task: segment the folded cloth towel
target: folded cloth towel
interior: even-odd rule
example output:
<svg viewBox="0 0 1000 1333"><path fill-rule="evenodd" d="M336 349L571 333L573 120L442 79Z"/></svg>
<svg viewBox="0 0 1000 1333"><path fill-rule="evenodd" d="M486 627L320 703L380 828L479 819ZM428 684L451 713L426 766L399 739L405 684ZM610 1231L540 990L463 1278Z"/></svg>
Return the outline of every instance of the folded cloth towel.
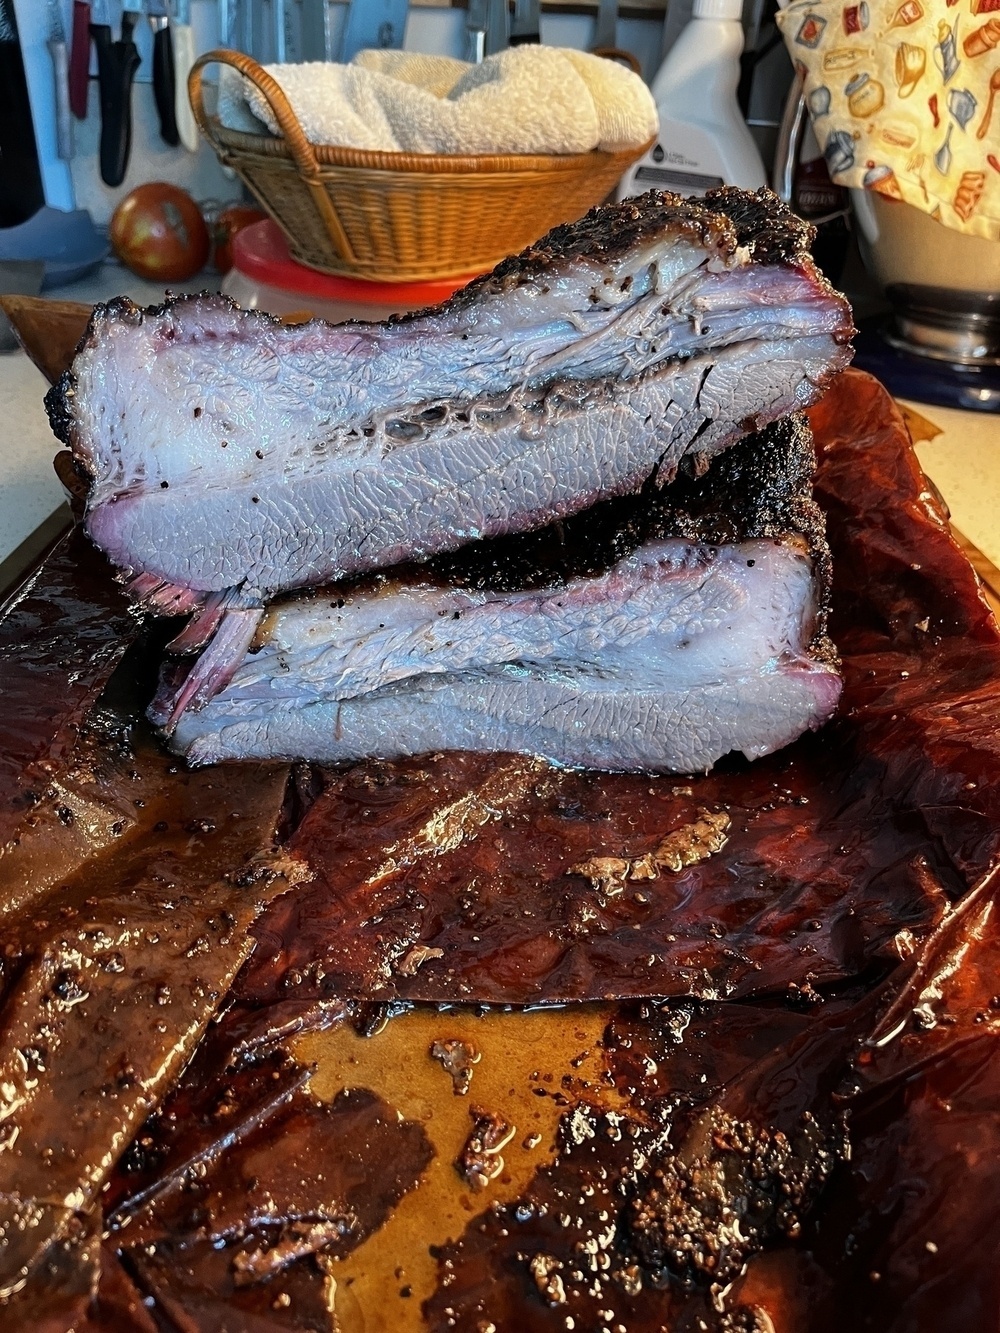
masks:
<svg viewBox="0 0 1000 1333"><path fill-rule="evenodd" d="M393 51L361 51L350 65L319 63L265 66L287 97L310 142L369 150L445 154L531 153L562 154L621 149L645 143L657 133L656 107L644 81L620 64L578 51L528 44L501 52L474 66L448 57ZM226 127L260 133L261 123L273 133L279 132L273 112L258 89L229 67L223 67L219 95L219 117Z"/></svg>
<svg viewBox="0 0 1000 1333"><path fill-rule="evenodd" d="M992 239L1000 239L1000 0L970 0L960 13L951 0L794 0L776 16L792 59L805 71L806 102L832 178L844 186L869 189L916 206L955 230Z"/></svg>

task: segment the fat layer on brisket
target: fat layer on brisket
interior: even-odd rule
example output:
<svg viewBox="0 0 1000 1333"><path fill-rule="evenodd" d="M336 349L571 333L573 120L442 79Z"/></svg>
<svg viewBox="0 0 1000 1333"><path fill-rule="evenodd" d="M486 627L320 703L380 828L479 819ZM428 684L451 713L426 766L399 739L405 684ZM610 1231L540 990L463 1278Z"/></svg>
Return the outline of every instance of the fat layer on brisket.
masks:
<svg viewBox="0 0 1000 1333"><path fill-rule="evenodd" d="M538 527L612 495L637 491L653 472L667 482L685 456L709 457L753 429L813 400L849 358L850 315L846 304L817 273L807 252L810 231L771 196L723 189L698 202L655 193L601 209L551 234L437 308L381 324L284 326L218 297L185 298L145 312L123 299L97 309L70 372L48 398L52 423L90 478L87 530L128 578L133 592L156 610L202 612L192 642L207 638L227 610L260 606L276 593L455 548L471 540ZM253 621L245 617L226 626L230 650L246 645Z"/></svg>
<svg viewBox="0 0 1000 1333"><path fill-rule="evenodd" d="M732 450L706 478L684 475L669 490L606 505L537 537L520 553L515 539L470 549L445 565L296 598L273 606L226 686L206 703L216 686L201 663L179 687L164 688L155 711L173 731L173 744L195 764L235 758L308 758L328 763L446 749L526 751L563 763L615 769L705 770L733 749L752 759L778 748L831 716L841 685L824 631L828 566L822 520L809 495L812 453L808 431L798 420L785 422Z"/></svg>

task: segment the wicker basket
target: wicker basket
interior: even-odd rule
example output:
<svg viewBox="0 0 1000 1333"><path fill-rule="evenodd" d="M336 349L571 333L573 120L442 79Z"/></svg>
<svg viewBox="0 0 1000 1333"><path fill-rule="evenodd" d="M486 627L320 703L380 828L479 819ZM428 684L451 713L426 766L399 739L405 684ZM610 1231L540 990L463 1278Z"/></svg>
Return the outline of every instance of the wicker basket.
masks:
<svg viewBox="0 0 1000 1333"><path fill-rule="evenodd" d="M380 281L417 281L485 271L506 256L528 246L556 224L575 219L606 196L626 169L649 145L614 153L601 151L565 156L515 155L451 156L379 152L310 145L282 89L251 57L231 50L216 50L199 57L190 72L189 93L197 122L223 164L231 166L284 232L294 259L319 271ZM229 64L256 85L268 101L284 137L249 134L228 129L205 111L202 71L210 63Z"/></svg>

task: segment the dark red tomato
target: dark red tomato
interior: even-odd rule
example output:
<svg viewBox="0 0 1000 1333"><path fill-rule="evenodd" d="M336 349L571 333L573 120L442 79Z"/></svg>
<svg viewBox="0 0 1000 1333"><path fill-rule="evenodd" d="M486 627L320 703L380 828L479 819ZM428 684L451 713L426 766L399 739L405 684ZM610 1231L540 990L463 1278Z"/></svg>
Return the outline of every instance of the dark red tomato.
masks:
<svg viewBox="0 0 1000 1333"><path fill-rule="evenodd" d="M266 219L266 214L261 210L252 206L236 204L230 204L220 211L213 225L213 262L216 269L221 275L227 273L232 266L232 238L243 228Z"/></svg>
<svg viewBox="0 0 1000 1333"><path fill-rule="evenodd" d="M209 234L199 207L188 193L179 187L165 182L152 182L134 188L118 205L111 220L110 239L115 253L125 265L140 277L159 282L183 281L195 275L205 265L210 249Z"/></svg>

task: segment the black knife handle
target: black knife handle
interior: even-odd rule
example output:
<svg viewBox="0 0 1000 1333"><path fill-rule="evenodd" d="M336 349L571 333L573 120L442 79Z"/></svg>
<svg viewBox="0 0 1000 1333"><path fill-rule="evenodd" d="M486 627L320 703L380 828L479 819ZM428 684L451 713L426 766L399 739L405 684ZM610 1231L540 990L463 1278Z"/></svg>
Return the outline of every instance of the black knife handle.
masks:
<svg viewBox="0 0 1000 1333"><path fill-rule="evenodd" d="M103 183L113 187L121 184L127 171L131 148L132 127L131 102L133 80L140 61L139 53L131 36L132 23L127 25L123 16L123 36L121 41L112 41L110 26L92 24L90 29L97 53L101 113L100 168Z"/></svg>
<svg viewBox="0 0 1000 1333"><path fill-rule="evenodd" d="M169 26L165 24L153 33L153 88L160 124L161 139L170 146L178 146L180 138L176 121L175 102L175 75L171 34Z"/></svg>

